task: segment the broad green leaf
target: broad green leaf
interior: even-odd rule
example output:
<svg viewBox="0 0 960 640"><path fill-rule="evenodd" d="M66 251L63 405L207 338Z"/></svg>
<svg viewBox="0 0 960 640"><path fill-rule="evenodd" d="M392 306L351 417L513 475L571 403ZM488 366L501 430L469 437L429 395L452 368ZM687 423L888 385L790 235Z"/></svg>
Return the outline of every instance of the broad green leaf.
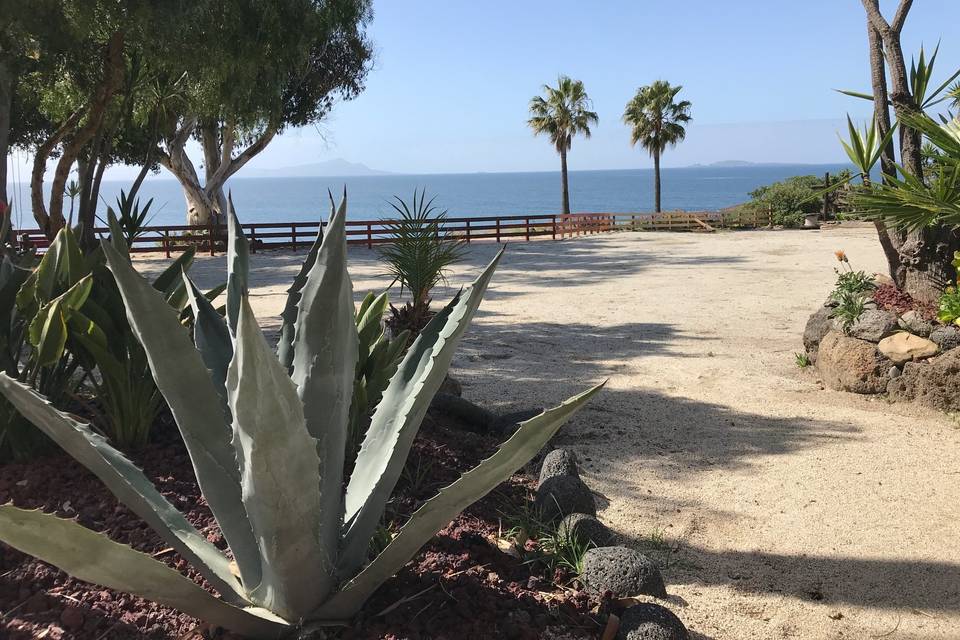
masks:
<svg viewBox="0 0 960 640"><path fill-rule="evenodd" d="M225 419L219 394L201 357L178 319L177 313L167 303L162 294L145 281L109 243L102 242L108 264L122 295L129 324L144 348L157 386L165 398L183 437L193 464L198 483L235 557L244 586L249 591L260 583L260 562L257 545L248 523L241 495L240 476L230 430Z"/></svg>
<svg viewBox="0 0 960 640"><path fill-rule="evenodd" d="M247 293L248 288L249 264L249 246L245 235L236 214L231 194L228 198L228 212L227 216L228 238L227 264L228 268L227 293L227 320L231 333L235 335L239 310L243 296Z"/></svg>
<svg viewBox="0 0 960 640"><path fill-rule="evenodd" d="M340 619L354 615L374 591L386 580L397 573L416 553L429 540L464 509L484 496L528 462L585 403L603 387L602 383L519 425L518 430L490 457L484 460L422 505L410 518L384 550L354 578L318 610L317 617L331 617Z"/></svg>
<svg viewBox="0 0 960 640"><path fill-rule="evenodd" d="M108 226L110 233L110 241L118 252L122 255L129 258L129 248L126 241L123 230L120 224L115 212L112 207L107 207Z"/></svg>
<svg viewBox="0 0 960 640"><path fill-rule="evenodd" d="M235 602L243 602L240 586L230 571L227 558L201 535L194 528L178 510L165 499L146 476L121 453L109 445L103 437L92 431L88 425L56 409L44 398L27 386L0 373L0 391L16 407L19 412L65 451L99 478L117 498L139 516L192 565L226 598Z"/></svg>
<svg viewBox="0 0 960 640"><path fill-rule="evenodd" d="M361 565L366 556L368 543L379 522L386 504L401 474L411 446L432 399L442 383L459 340L466 331L502 255L502 249L477 280L453 300L430 321L410 348L386 389L374 413L347 488L345 506L345 521L348 525L340 568L344 575L348 575Z"/></svg>
<svg viewBox="0 0 960 640"><path fill-rule="evenodd" d="M92 531L74 522L38 511L23 510L10 505L0 506L0 539L15 548L56 566L77 579L136 595L252 638L273 639L288 631L289 627L284 621L261 609L241 609L218 599L184 576L149 556Z"/></svg>
<svg viewBox="0 0 960 640"><path fill-rule="evenodd" d="M166 267L162 273L154 280L153 285L154 288L169 295L183 284L181 274L188 272L192 265L195 257L196 247L191 246Z"/></svg>
<svg viewBox="0 0 960 640"><path fill-rule="evenodd" d="M358 340L354 309L352 285L347 270L347 245L345 229L346 203L345 197L330 220L320 248L302 289L297 317L291 378L302 402L307 431L316 439L321 458L320 514L321 547L332 551L339 546L343 507L343 471L349 419L358 355Z"/></svg>
<svg viewBox="0 0 960 640"><path fill-rule="evenodd" d="M320 460L315 439L305 429L303 407L295 386L265 340L246 296L241 301L238 315L233 358L228 369L227 390L233 421L233 439L241 472L244 505L262 560L262 581L252 595L267 608L288 619L295 620L309 613L323 600L334 585L335 546L327 547L321 539L321 507Z"/></svg>
<svg viewBox="0 0 960 640"><path fill-rule="evenodd" d="M386 292L376 296L371 292L365 298L357 315L357 331L361 349L369 353L376 339L383 333L382 324L382 319L388 304L388 297ZM366 352L360 355L365 356Z"/></svg>

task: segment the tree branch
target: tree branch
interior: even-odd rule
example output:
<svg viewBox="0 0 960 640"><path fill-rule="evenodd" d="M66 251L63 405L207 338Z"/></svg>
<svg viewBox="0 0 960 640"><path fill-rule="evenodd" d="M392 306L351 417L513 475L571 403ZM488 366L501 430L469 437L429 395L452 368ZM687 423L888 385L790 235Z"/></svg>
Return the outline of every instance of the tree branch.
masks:
<svg viewBox="0 0 960 640"><path fill-rule="evenodd" d="M277 128L271 124L259 138L236 157L228 162L221 165L216 173L211 179L206 186L208 191L214 188L221 188L225 182L255 156L264 150L277 133Z"/></svg>
<svg viewBox="0 0 960 640"><path fill-rule="evenodd" d="M85 112L81 109L75 112L45 141L38 147L35 153L31 177L31 201L34 217L40 227L49 238L51 230L42 187L44 174L46 169L46 162L51 152L69 132L75 127Z"/></svg>
<svg viewBox="0 0 960 640"><path fill-rule="evenodd" d="M897 34L901 33L903 27L908 14L911 8L913 0L901 0L901 1L895 14L891 27Z"/></svg>

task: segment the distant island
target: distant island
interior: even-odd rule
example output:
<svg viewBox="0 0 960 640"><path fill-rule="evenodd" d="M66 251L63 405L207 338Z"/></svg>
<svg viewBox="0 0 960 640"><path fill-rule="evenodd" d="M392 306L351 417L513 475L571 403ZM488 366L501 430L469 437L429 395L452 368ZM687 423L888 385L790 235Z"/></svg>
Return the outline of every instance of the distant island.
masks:
<svg viewBox="0 0 960 640"><path fill-rule="evenodd" d="M776 162L756 162L741 160L723 160L705 164L697 163L688 166L685 168L732 168L755 167L771 167L794 166L801 166L805 164L834 164L832 163L798 163Z"/></svg>
<svg viewBox="0 0 960 640"><path fill-rule="evenodd" d="M390 172L373 169L362 163L356 162L351 162L341 158L331 159L331 160L285 167L266 169L255 169L251 168L244 172L247 177L347 177L370 176L390 175Z"/></svg>

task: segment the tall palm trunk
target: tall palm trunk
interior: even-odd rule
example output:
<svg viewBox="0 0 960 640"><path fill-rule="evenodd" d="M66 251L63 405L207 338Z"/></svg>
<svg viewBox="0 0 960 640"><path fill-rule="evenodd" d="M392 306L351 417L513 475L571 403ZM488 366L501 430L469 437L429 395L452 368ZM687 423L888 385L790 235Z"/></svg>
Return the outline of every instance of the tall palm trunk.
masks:
<svg viewBox="0 0 960 640"><path fill-rule="evenodd" d="M655 148L653 154L655 178L654 180L655 198L655 213L661 213L661 185L660 162L660 150Z"/></svg>
<svg viewBox="0 0 960 640"><path fill-rule="evenodd" d="M568 181L567 152L565 148L560 148L561 164L562 197L562 214L570 214L569 192Z"/></svg>

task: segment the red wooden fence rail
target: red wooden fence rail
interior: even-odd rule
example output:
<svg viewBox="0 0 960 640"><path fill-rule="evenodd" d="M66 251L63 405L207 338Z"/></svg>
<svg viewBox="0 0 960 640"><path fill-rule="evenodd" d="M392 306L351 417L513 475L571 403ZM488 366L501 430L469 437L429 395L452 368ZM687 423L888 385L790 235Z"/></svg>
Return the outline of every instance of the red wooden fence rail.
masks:
<svg viewBox="0 0 960 640"><path fill-rule="evenodd" d="M447 218L441 226L444 231L465 241L490 240L497 242L526 241L549 238L554 240L620 230L648 230L697 231L712 228L745 228L770 226L769 214L761 212L668 212L656 214L624 213L606 213L546 214ZM168 256L193 246L212 255L225 250L226 228L222 225L168 225L146 227L130 248L134 252L162 252ZM247 223L241 225L251 244L251 251L282 248L298 249L307 246L318 233L320 223L314 222L287 222ZM390 242L391 228L397 221L385 220L349 220L345 222L348 244L364 245L371 250L374 245ZM21 244L42 250L50 243L39 229L23 229L14 232ZM94 229L98 235L106 236L110 231L106 227Z"/></svg>

